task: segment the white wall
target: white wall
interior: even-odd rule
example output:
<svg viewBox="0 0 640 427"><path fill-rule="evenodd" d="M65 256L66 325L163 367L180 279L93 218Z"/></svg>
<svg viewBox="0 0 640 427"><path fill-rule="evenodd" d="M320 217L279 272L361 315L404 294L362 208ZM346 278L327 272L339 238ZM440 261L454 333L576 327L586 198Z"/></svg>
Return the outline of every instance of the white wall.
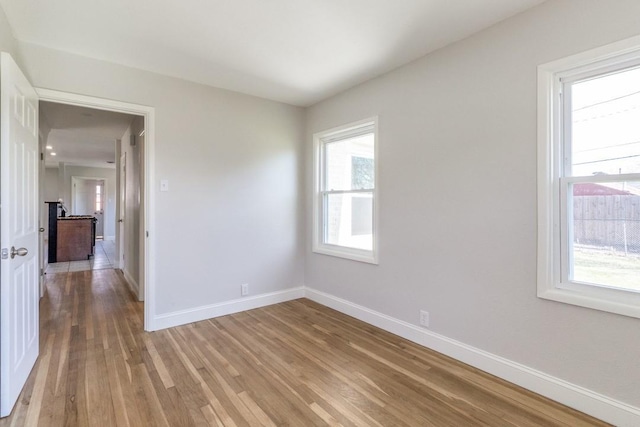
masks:
<svg viewBox="0 0 640 427"><path fill-rule="evenodd" d="M251 296L303 285L301 169L302 160L303 110L283 104L108 63L23 44L20 48L25 73L35 86L151 106L155 108L155 182L151 183L155 198L155 229L151 230L155 252L156 301L157 315L240 299L240 285L248 282ZM170 192L159 192L159 179L169 179Z"/></svg>
<svg viewBox="0 0 640 427"><path fill-rule="evenodd" d="M58 168L44 168L44 175L40 181L43 187L43 202L48 201L57 201L59 197L58 184ZM43 233L43 238L45 242L48 242L48 229L49 213L48 211L49 205L43 203L40 207L41 208L40 215L41 220L40 224L45 230Z"/></svg>
<svg viewBox="0 0 640 427"><path fill-rule="evenodd" d="M307 220L310 229L312 182L312 133L379 114L380 208L380 264L376 266L312 253L308 238L305 281L308 286L417 326L420 308L430 311L432 331L640 408L640 320L536 298L536 65L640 33L640 2L635 0L605 1L551 1L386 75L359 86L308 109L306 146Z"/></svg>
<svg viewBox="0 0 640 427"><path fill-rule="evenodd" d="M16 60L16 41L13 36L11 27L8 21L4 11L0 6L0 51L9 52Z"/></svg>
<svg viewBox="0 0 640 427"><path fill-rule="evenodd" d="M57 201L60 196L58 185L58 168L52 168L48 167L45 169L44 186L44 201Z"/></svg>

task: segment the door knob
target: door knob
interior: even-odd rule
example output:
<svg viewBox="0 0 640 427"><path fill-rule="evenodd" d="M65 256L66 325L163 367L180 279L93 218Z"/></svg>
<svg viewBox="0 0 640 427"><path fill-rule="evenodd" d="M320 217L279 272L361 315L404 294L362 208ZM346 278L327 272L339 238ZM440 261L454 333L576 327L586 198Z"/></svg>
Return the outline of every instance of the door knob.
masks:
<svg viewBox="0 0 640 427"><path fill-rule="evenodd" d="M20 248L16 250L14 246L13 247L12 245L10 254L12 259L15 258L16 255L21 256L25 256L28 254L28 250L25 248Z"/></svg>
<svg viewBox="0 0 640 427"><path fill-rule="evenodd" d="M39 229L40 232L44 232L45 230L46 229L42 227L40 228Z"/></svg>
<svg viewBox="0 0 640 427"><path fill-rule="evenodd" d="M118 222L121 223L123 222L123 219L119 219Z"/></svg>

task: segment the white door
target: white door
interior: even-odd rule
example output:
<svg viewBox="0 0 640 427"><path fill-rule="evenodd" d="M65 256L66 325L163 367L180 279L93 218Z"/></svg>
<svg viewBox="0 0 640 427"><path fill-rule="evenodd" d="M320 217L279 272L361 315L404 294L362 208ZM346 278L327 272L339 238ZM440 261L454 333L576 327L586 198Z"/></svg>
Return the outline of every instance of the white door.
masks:
<svg viewBox="0 0 640 427"><path fill-rule="evenodd" d="M36 93L8 53L0 53L0 199L2 208L0 214L0 245L2 249L0 275L0 416L7 416L11 411L37 358L39 350L38 275L38 102Z"/></svg>

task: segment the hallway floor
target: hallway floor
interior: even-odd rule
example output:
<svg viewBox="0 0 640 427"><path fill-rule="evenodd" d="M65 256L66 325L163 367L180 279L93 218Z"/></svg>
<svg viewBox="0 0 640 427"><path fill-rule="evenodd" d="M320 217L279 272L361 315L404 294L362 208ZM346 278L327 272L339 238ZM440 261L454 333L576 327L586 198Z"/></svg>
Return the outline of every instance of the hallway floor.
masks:
<svg viewBox="0 0 640 427"><path fill-rule="evenodd" d="M92 258L88 260L64 262L52 263L48 264L46 273L58 273L93 270L107 269L111 269L116 266L115 251L115 241L110 241L96 240L95 254Z"/></svg>

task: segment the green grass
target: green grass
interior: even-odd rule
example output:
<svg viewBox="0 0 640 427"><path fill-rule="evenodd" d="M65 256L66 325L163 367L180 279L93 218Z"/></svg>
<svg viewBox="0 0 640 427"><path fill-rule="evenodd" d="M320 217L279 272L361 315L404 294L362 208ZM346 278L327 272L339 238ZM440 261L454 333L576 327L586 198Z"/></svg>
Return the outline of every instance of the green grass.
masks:
<svg viewBox="0 0 640 427"><path fill-rule="evenodd" d="M590 249L576 248L574 252L574 280L577 281L616 287L640 291L640 254L630 254L626 255L622 252Z"/></svg>

